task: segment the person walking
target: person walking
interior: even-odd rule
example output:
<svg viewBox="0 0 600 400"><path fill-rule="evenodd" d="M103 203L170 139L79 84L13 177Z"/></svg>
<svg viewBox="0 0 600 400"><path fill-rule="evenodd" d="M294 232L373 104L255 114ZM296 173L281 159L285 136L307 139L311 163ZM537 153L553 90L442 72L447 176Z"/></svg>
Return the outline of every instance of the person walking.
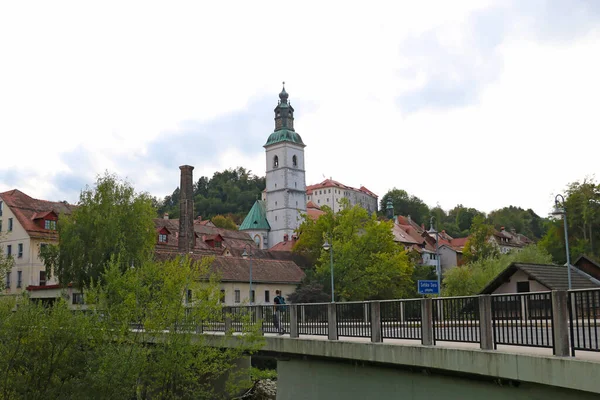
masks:
<svg viewBox="0 0 600 400"><path fill-rule="evenodd" d="M273 317L274 325L277 330L279 335L285 334L285 329L282 322L281 318L284 313L287 306L286 305L284 297L281 294L281 290L276 290L276 296L274 299L275 308Z"/></svg>

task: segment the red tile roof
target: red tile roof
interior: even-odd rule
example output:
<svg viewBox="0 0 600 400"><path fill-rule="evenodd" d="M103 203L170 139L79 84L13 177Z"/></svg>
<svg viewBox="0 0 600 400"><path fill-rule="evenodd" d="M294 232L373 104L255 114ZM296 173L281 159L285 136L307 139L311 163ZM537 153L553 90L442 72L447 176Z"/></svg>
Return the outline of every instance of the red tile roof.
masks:
<svg viewBox="0 0 600 400"><path fill-rule="evenodd" d="M35 238L54 240L58 240L58 231L44 229L42 224L40 225L36 224L35 219L43 218L52 212L59 216L62 214L70 214L77 206L62 202L57 202L35 199L16 189L6 192L0 193L0 198L10 209L15 216L22 227L26 230L30 237Z"/></svg>
<svg viewBox="0 0 600 400"><path fill-rule="evenodd" d="M291 239L293 240L288 240L282 241L278 243L269 249L270 252L279 252L277 251L291 252L295 243L296 243L296 239Z"/></svg>
<svg viewBox="0 0 600 400"><path fill-rule="evenodd" d="M250 261L252 264L252 281L258 283L264 283L299 284L305 275L301 268L296 265L293 261L270 259L251 257L246 258L231 256L216 256L211 266L211 271L218 273L222 282L249 282ZM156 257L160 260L172 259L177 256L178 252L159 252ZM202 259L205 255L197 254L192 254L192 259L198 261Z"/></svg>

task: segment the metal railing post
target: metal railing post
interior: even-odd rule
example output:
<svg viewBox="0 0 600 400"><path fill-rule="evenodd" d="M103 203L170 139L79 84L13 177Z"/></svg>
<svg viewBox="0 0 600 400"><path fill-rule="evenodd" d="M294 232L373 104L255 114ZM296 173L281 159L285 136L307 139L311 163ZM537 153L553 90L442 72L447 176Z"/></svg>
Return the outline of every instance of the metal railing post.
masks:
<svg viewBox="0 0 600 400"><path fill-rule="evenodd" d="M555 356L570 356L569 339L568 303L567 297L568 295L567 291L561 290L557 291L552 291L551 297L552 301L552 320L553 342L553 350Z"/></svg>
<svg viewBox="0 0 600 400"><path fill-rule="evenodd" d="M381 303L378 301L374 301L370 303L371 323L371 342L383 342L382 336L381 321L381 306L380 308Z"/></svg>
<svg viewBox="0 0 600 400"><path fill-rule="evenodd" d="M254 306L255 308L255 320L257 325L258 323L259 327L259 333L260 335L264 335L263 318L263 307L261 306Z"/></svg>
<svg viewBox="0 0 600 400"><path fill-rule="evenodd" d="M479 307L479 317L480 339L480 348L484 350L494 350L494 344L493 329L492 320L491 295L480 295L478 299Z"/></svg>
<svg viewBox="0 0 600 400"><path fill-rule="evenodd" d="M434 332L433 331L433 302L431 298L422 298L421 301L421 318L422 340L422 344L429 346L433 345Z"/></svg>
<svg viewBox="0 0 600 400"><path fill-rule="evenodd" d="M289 306L290 312L290 338L298 338L299 336L298 321L297 305L293 304Z"/></svg>
<svg viewBox="0 0 600 400"><path fill-rule="evenodd" d="M336 304L334 303L329 303L328 306L328 339L331 340L338 340L337 321Z"/></svg>

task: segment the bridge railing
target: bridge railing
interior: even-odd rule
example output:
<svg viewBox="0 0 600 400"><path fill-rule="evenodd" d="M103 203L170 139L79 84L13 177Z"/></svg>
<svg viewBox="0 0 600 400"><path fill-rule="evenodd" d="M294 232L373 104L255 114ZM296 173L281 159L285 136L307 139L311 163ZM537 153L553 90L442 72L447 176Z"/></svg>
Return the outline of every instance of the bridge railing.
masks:
<svg viewBox="0 0 600 400"><path fill-rule="evenodd" d="M244 332L244 324L260 323L263 333L289 333L291 338L306 336L327 336L331 341L342 337L355 337L370 338L374 343L386 340L420 340L423 345L434 345L438 342L454 342L479 343L481 349L494 350L501 346L519 346L552 348L555 355L562 356L575 355L575 351L600 351L600 289L583 290L541 292L438 298L404 299L377 301L300 304L290 304L276 309L274 305L264 305L224 307L223 314L201 323L201 331L232 332Z"/></svg>

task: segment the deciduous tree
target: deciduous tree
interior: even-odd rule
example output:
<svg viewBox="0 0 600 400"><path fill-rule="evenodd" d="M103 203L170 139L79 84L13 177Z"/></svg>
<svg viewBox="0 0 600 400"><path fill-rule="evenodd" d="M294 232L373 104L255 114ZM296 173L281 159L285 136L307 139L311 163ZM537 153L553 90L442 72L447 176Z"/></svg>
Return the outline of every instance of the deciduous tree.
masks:
<svg viewBox="0 0 600 400"><path fill-rule="evenodd" d="M480 215L474 217L469 238L466 242L463 250L463 254L465 262L472 262L481 259L487 259L496 257L498 254L497 246L490 240L494 232L494 227L486 223L484 217Z"/></svg>

